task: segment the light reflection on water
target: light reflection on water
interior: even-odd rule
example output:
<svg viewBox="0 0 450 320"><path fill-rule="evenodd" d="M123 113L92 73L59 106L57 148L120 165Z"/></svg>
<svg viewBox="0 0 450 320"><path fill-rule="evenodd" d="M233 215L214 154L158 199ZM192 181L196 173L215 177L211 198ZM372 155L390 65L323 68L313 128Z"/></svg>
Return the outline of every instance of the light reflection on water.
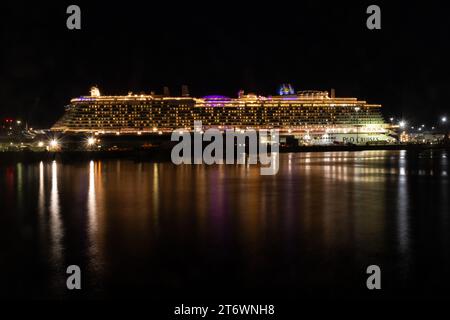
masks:
<svg viewBox="0 0 450 320"><path fill-rule="evenodd" d="M88 264L88 268L94 280L92 285L98 290L102 289L104 257L102 256L103 252L102 245L103 247L103 228L99 228L100 213L103 213L104 208L103 203L103 196L102 169L101 162L90 161L89 166L89 181L87 201L87 212L88 218L87 223L88 249L87 247Z"/></svg>
<svg viewBox="0 0 450 320"><path fill-rule="evenodd" d="M141 291L149 287L182 292L192 285L208 288L213 285L251 290L283 288L285 293L319 291L333 295L338 287L349 292L359 291L352 284L364 276L365 265L378 264L387 269L392 291L408 287L422 266L418 259L427 254L444 263L441 270L449 266L448 243L448 182L444 172L449 171L446 153L423 157L401 151L373 151L367 152L341 152L280 154L280 172L275 176L261 176L258 166L236 165L189 165L175 166L169 163L118 161L91 161L87 163L56 163L22 164L16 167L0 166L5 177L0 184L7 191L2 195L11 215L4 215L2 220L19 227L25 220L17 220L17 215L36 216L36 232L32 240L21 239L19 248L12 247L13 255L19 255L25 241L28 263L35 266L55 287L65 284L65 268L70 264L79 264L85 272L87 291L102 294L123 295L121 289ZM47 281L36 285L50 296L61 295L61 289L47 288ZM15 202L5 197L12 192L16 194ZM433 231L430 242L423 239Z"/></svg>
<svg viewBox="0 0 450 320"><path fill-rule="evenodd" d="M50 218L49 223L50 227L51 249L51 264L57 269L61 269L63 260L63 245L62 243L64 232L62 224L60 208L60 197L58 189L58 167L56 161L53 161L51 168L51 182L50 199L49 210Z"/></svg>

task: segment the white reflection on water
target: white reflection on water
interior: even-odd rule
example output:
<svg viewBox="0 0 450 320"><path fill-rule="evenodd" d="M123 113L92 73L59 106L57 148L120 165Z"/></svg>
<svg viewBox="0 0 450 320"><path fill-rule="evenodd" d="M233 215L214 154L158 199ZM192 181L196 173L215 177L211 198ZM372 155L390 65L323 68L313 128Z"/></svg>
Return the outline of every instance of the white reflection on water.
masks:
<svg viewBox="0 0 450 320"><path fill-rule="evenodd" d="M44 165L42 161L41 161L39 165L39 186L38 205L38 211L40 219L42 219L44 215L45 207L45 191L44 186L45 188L44 181Z"/></svg>
<svg viewBox="0 0 450 320"><path fill-rule="evenodd" d="M406 161L405 157L400 157L398 165L400 174L398 177L398 190L397 213L398 233L399 249L401 254L405 254L409 246L409 222L408 218L409 206L409 196L408 179L408 175L404 175L406 165ZM402 151L401 153L402 155L406 152Z"/></svg>
<svg viewBox="0 0 450 320"><path fill-rule="evenodd" d="M63 255L62 257L63 251L62 243L63 233L60 211L59 195L58 188L58 170L56 161L53 161L52 165L51 182L50 203L49 207L50 217L49 225L50 223L51 250L51 257L53 264L56 268L60 268L62 263Z"/></svg>
<svg viewBox="0 0 450 320"><path fill-rule="evenodd" d="M308 171L313 166L327 168L322 174L328 179L354 183L361 182L367 183L382 182L385 180L385 176L390 172L385 168L375 166L385 160L385 151L370 152L359 152L354 154L350 154L347 152L326 152L321 155L316 155L306 154L305 158L301 158L300 164L304 166Z"/></svg>
<svg viewBox="0 0 450 320"><path fill-rule="evenodd" d="M39 230L41 239L43 239L45 234L45 225L46 227L45 218L45 190L44 165L42 161L41 161L39 165L39 181L38 202L38 206Z"/></svg>

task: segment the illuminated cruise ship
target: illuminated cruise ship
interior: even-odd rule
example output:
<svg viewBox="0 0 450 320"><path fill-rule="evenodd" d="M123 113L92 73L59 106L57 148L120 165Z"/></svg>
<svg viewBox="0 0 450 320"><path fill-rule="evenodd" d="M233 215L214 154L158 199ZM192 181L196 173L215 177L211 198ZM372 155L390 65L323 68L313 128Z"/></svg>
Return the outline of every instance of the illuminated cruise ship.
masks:
<svg viewBox="0 0 450 320"><path fill-rule="evenodd" d="M97 87L91 87L90 96L83 96L72 99L63 116L50 130L67 133L120 134L140 135L145 134L169 134L175 129L194 130L194 121L201 121L204 129L215 128L223 131L231 129L242 130L257 129L279 129L280 136L292 136L299 140L299 144L326 144L347 143L364 144L374 142L386 142L394 140L390 133L390 126L384 121L379 104L370 104L365 101L354 98L335 97L334 91L303 91L295 92L290 85L281 85L278 95L264 96L240 91L237 98L215 95L200 98L190 97L184 85L181 96L170 96L166 87L164 95L130 93L125 96L103 96Z"/></svg>

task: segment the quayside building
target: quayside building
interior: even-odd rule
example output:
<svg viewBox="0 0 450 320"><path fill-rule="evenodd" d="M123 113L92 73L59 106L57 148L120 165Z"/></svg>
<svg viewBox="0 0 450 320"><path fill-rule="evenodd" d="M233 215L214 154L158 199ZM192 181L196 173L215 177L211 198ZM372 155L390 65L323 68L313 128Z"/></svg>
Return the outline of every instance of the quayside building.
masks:
<svg viewBox="0 0 450 320"><path fill-rule="evenodd" d="M102 95L97 87L92 87L89 95L72 99L61 119L55 123L51 130L69 134L84 133L100 135L132 135L155 134L162 135L171 133L174 129L194 130L194 121L201 121L203 129L216 128L222 131L233 129L238 130L278 129L281 136L291 136L297 139L300 144L334 144L349 143L360 144L389 142L394 140L390 126L383 118L380 104L371 104L353 97L335 97L334 91L294 91L290 85L282 85L277 95L265 96L240 91L236 98L219 95L212 95L198 98L189 96L187 88L183 87L181 96L170 96L167 89L163 95L150 94Z"/></svg>

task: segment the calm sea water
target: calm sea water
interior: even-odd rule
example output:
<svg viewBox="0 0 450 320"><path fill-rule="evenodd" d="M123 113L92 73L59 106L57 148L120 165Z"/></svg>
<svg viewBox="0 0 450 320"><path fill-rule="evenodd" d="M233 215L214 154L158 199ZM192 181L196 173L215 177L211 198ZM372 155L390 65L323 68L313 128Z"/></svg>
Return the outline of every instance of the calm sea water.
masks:
<svg viewBox="0 0 450 320"><path fill-rule="evenodd" d="M450 284L450 268L449 155L443 151L412 153L404 151L368 151L364 152L345 152L281 154L279 174L272 176L260 176L258 167L241 165L173 165L169 163L134 162L121 160L62 163L57 162L0 164L0 268L2 279L0 296L17 298L134 297L161 299L205 299L258 297L268 299L361 296L374 294L366 289L366 267L372 264L380 265L382 273L382 290L376 295L388 297L419 296L450 296L446 289ZM75 293L66 290L66 268L74 263L82 269L82 291Z"/></svg>

